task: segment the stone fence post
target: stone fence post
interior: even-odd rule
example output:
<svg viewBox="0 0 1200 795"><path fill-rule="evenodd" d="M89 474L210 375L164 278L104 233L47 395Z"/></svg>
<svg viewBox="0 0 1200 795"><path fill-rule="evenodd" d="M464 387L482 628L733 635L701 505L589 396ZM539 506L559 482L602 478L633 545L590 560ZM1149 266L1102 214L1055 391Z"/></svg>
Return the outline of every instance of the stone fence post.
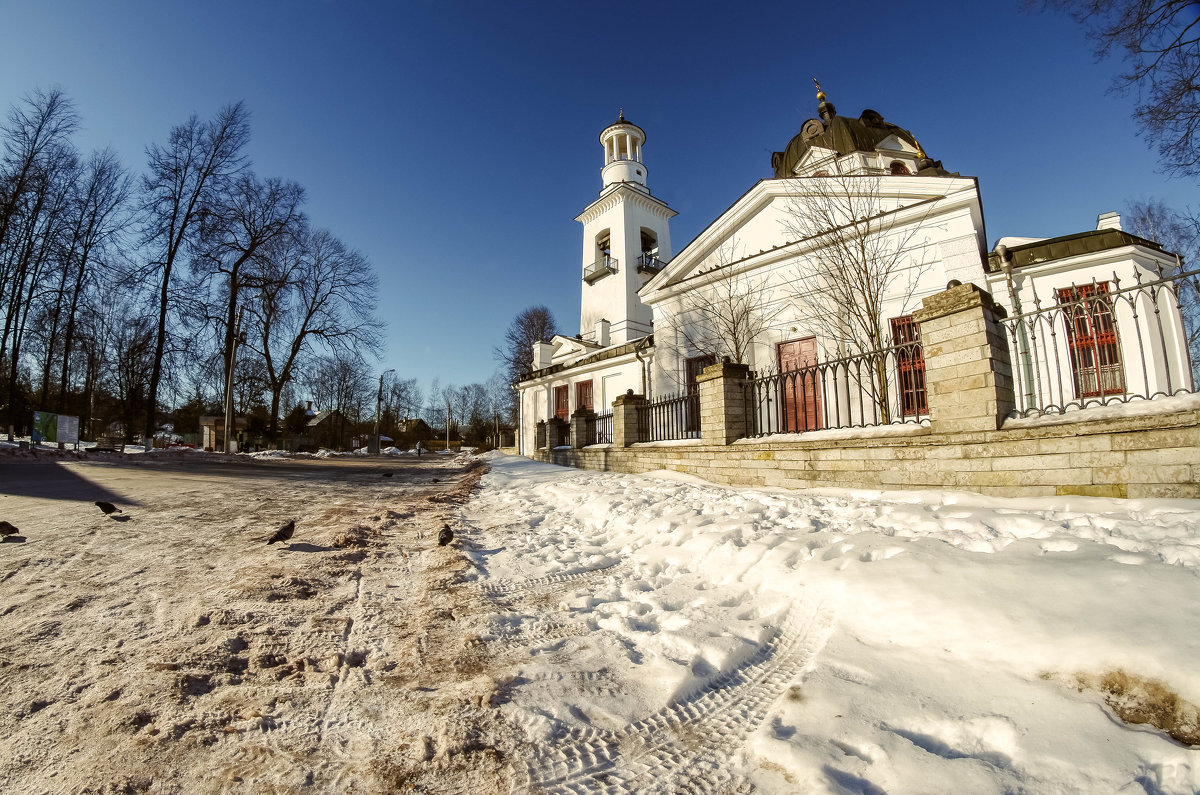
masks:
<svg viewBox="0 0 1200 795"><path fill-rule="evenodd" d="M595 429L596 415L594 411L584 408L579 408L572 414L570 422L570 440L572 447L577 449L595 443Z"/></svg>
<svg viewBox="0 0 1200 795"><path fill-rule="evenodd" d="M630 389L623 395L619 395L613 403L613 447L627 447L639 441L638 434L638 408L646 404L646 398L642 395L637 395Z"/></svg>
<svg viewBox="0 0 1200 795"><path fill-rule="evenodd" d="M547 420L547 448L552 449L569 444L569 439L570 425L567 421L557 417L552 417Z"/></svg>
<svg viewBox="0 0 1200 795"><path fill-rule="evenodd" d="M1006 316L1004 308L994 303L992 295L975 284L960 284L924 299L922 309L914 313L914 320L919 324L925 367L925 378L932 432L994 431L998 429L1015 404L1009 348L1000 319Z"/></svg>
<svg viewBox="0 0 1200 795"><path fill-rule="evenodd" d="M697 378L699 393L701 438L706 444L727 445L748 435L745 387L749 380L749 365L731 363L726 356L724 361L707 367Z"/></svg>

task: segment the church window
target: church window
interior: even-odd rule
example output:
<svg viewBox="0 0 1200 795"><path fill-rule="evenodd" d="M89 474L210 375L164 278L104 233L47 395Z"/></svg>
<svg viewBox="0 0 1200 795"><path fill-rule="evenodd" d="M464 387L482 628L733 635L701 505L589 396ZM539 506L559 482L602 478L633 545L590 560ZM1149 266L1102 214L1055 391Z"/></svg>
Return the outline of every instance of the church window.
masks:
<svg viewBox="0 0 1200 795"><path fill-rule="evenodd" d="M895 347L901 413L903 417L916 417L928 413L928 405L923 354L920 342L920 329L912 315L905 315L890 320L893 343Z"/></svg>
<svg viewBox="0 0 1200 795"><path fill-rule="evenodd" d="M569 407L568 403L569 397L568 385L563 385L554 387L555 418L567 420L569 416Z"/></svg>
<svg viewBox="0 0 1200 795"><path fill-rule="evenodd" d="M899 176L911 175L911 172L907 166L901 161L892 161L889 168L890 172L890 175Z"/></svg>
<svg viewBox="0 0 1200 795"><path fill-rule="evenodd" d="M1067 341L1076 399L1124 393L1125 389L1123 366L1120 353L1117 325L1109 292L1109 282L1101 282L1056 290L1058 302L1063 308L1067 334Z"/></svg>

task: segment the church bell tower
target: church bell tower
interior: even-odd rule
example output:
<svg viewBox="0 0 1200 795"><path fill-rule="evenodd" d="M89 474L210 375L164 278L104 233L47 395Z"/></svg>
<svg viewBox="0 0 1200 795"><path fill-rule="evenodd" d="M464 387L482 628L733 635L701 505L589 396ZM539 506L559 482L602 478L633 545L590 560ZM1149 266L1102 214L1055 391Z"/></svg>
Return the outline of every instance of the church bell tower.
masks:
<svg viewBox="0 0 1200 795"><path fill-rule="evenodd" d="M617 120L600 133L599 140L604 149L604 165L601 172L603 186L598 197L575 219L583 224L581 331L584 338L606 347L625 343L652 333L651 311L641 301L637 292L672 256L669 233L669 219L677 214L664 201L652 196L647 186L647 170L641 157L646 135L641 128L625 119L622 109Z"/></svg>

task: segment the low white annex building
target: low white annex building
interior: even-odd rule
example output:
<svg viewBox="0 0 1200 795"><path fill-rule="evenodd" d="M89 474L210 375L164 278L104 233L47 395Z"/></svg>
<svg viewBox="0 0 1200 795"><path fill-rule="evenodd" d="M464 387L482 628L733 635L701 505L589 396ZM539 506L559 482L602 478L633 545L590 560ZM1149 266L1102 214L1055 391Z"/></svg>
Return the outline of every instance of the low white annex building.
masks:
<svg viewBox="0 0 1200 795"><path fill-rule="evenodd" d="M789 382L775 402L792 402L776 431L807 431L843 424L870 424L837 392L832 381L855 380L848 365L827 365L872 355L880 389L890 392L883 422L918 420L928 414L918 327L912 318L924 299L957 282L983 286L1008 312L1018 410L1062 409L1133 391L1148 397L1192 388L1185 335L1177 303L1152 299L1135 285L1154 281L1177 269L1176 259L1154 243L1121 230L1118 215L1102 214L1096 230L1054 239L1004 238L989 251L977 179L949 172L929 157L913 135L868 109L855 118L839 116L818 85L818 112L771 162L773 176L757 182L672 258L668 222L675 212L649 192L642 155L645 133L622 116L599 136L605 152L601 195L576 218L583 224L581 334L535 345L533 371L518 384L521 452L547 445L545 421L584 409L602 414L628 389L647 398L691 391L702 368L726 356L760 374L813 369L814 377ZM1152 315L1158 329L1126 333ZM575 444L607 442L602 422L595 437Z"/></svg>

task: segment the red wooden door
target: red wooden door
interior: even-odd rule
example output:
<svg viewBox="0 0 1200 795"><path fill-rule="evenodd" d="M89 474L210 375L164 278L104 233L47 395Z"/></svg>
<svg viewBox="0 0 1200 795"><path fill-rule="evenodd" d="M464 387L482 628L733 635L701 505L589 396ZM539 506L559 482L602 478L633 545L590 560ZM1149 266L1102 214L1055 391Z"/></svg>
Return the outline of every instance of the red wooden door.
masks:
<svg viewBox="0 0 1200 795"><path fill-rule="evenodd" d="M593 382L590 380L576 383L576 409L582 409L593 410Z"/></svg>
<svg viewBox="0 0 1200 795"><path fill-rule="evenodd" d="M798 432L821 429L822 425L820 374L816 367L817 351L815 336L779 343L777 347L781 383L779 393L783 406L783 426L786 432Z"/></svg>
<svg viewBox="0 0 1200 795"><path fill-rule="evenodd" d="M554 387L555 409L555 417L565 420L569 418L569 400L568 385Z"/></svg>

